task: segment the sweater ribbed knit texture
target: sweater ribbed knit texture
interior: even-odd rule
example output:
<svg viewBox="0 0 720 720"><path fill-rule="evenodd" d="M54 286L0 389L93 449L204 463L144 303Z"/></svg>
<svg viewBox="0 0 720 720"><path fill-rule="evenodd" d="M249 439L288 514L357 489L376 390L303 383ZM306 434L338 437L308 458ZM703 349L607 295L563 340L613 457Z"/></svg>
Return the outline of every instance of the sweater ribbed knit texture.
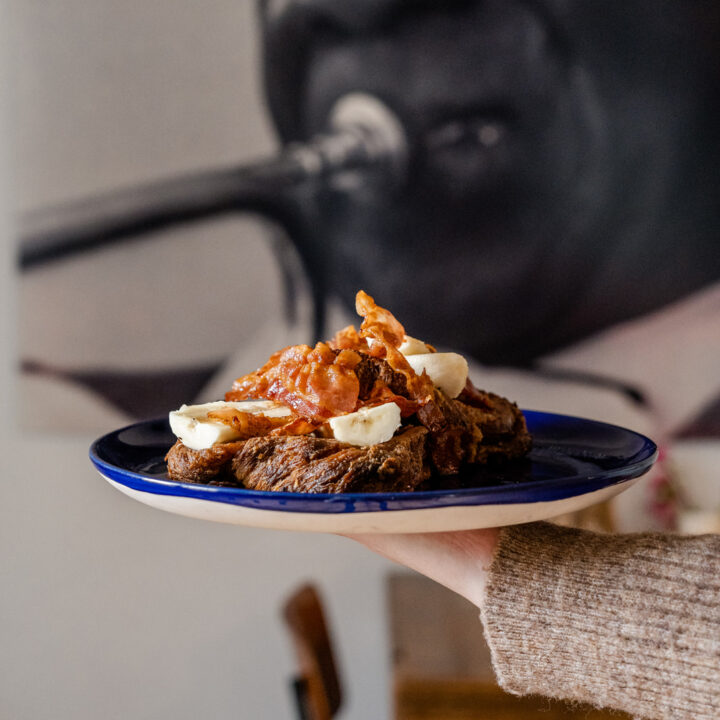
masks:
<svg viewBox="0 0 720 720"><path fill-rule="evenodd" d="M563 698L624 710L637 717L658 720L720 720L720 536L682 537L658 534L606 535L541 523L503 529L490 573L482 617L499 684L509 692Z"/></svg>

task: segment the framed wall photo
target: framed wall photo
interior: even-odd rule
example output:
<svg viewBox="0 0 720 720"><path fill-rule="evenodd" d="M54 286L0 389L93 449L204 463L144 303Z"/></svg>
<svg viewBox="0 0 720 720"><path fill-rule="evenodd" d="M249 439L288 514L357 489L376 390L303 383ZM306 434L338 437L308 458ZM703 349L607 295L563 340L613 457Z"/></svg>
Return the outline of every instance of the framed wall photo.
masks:
<svg viewBox="0 0 720 720"><path fill-rule="evenodd" d="M311 0L232 5L219 0L208 13L185 7L174 17L99 3L86 13L75 0L72 29L83 42L66 44L60 11L16 5L16 173L21 224L20 341L21 423L28 428L99 429L166 412L184 402L222 397L234 377L260 366L271 352L294 342L310 342L352 320L355 293L362 288L402 319L411 334L460 351L476 362L476 382L525 405L616 422L669 442L695 437L696 429L716 425L720 380L714 362L720 340L719 286L720 88L717 78L720 12L641 0L601 11L576 3L561 18L549 4L466 2L430 9L397 0L369 2ZM146 183L209 171L192 189L214 199L214 174L295 148L322 164L311 183L290 185L288 213L192 213L171 228L83 246L81 251L33 259L35 224L61 228L68 200L90 215L117 190L146 203L154 198ZM337 108L369 103L391 122L398 152L340 173L329 153L316 155L318 138L337 131ZM355 139L368 156L378 150Z"/></svg>
<svg viewBox="0 0 720 720"><path fill-rule="evenodd" d="M248 372L263 363L272 348L267 343L289 344L294 322L286 307L290 290L285 286L273 239L277 231L251 220L235 219L177 230L115 247L94 250L23 271L20 281L21 423L24 427L45 430L92 430L165 414L181 405L205 398L230 357L243 357Z"/></svg>
<svg viewBox="0 0 720 720"><path fill-rule="evenodd" d="M239 213L176 226L138 237L129 236L108 244L96 243L71 251L61 242L39 254L37 240L55 237L68 223L68 205L92 213L108 194L123 192L154 182L245 162L275 153L276 140L265 111L260 75L257 17L251 3L215 2L206 7L122 8L111 2L87 4L73 1L56 8L12 2L15 100L11 115L18 239L19 425L47 432L97 432L145 417L161 415L178 405L207 395L228 359L238 356L248 371L266 359L269 343L288 343L303 311L302 275L290 286L287 278L295 274L293 249L278 227L256 215ZM293 337L307 339L301 329Z"/></svg>

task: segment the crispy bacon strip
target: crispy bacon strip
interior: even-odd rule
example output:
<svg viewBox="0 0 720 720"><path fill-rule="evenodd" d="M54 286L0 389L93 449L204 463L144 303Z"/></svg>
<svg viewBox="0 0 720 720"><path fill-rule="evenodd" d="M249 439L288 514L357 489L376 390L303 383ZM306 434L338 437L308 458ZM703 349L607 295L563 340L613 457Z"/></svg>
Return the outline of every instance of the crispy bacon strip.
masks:
<svg viewBox="0 0 720 720"><path fill-rule="evenodd" d="M291 346L273 354L267 363L257 371L236 380L224 399L229 401L256 398L267 398L288 406L299 416L313 423L319 424L336 415L352 412L357 408L360 384L354 369L360 361L360 356L352 350L344 350L337 354L325 343L320 342L313 349L306 345Z"/></svg>
<svg viewBox="0 0 720 720"><path fill-rule="evenodd" d="M328 344L334 349L349 349L364 352L369 354L369 348L367 340L361 336L353 325L349 325L336 333L334 337Z"/></svg>
<svg viewBox="0 0 720 720"><path fill-rule="evenodd" d="M315 431L321 426L316 423L312 423L302 418L296 418L285 425L277 428L270 433L272 436L306 435Z"/></svg>
<svg viewBox="0 0 720 720"><path fill-rule="evenodd" d="M419 405L416 401L397 394L392 391L385 382L378 380L374 385L368 398L360 404L364 406L375 406L384 404L390 402L396 403L400 408L402 417L406 418L411 416L417 412Z"/></svg>
<svg viewBox="0 0 720 720"><path fill-rule="evenodd" d="M397 348L402 344L405 334L404 328L390 311L377 305L372 297L361 290L356 294L356 312L364 318L360 330L360 336L364 338L371 338L386 346Z"/></svg>
<svg viewBox="0 0 720 720"><path fill-rule="evenodd" d="M373 298L361 290L356 294L356 310L364 319L358 336L375 342L368 342L370 349L370 354L385 358L392 368L406 377L408 390L413 400L420 405L431 401L433 394L433 385L426 373L417 374L398 349L404 339L405 329L389 310L377 306Z"/></svg>
<svg viewBox="0 0 720 720"><path fill-rule="evenodd" d="M277 425L266 431L275 434L305 434L316 429L333 416L353 412L363 405L375 405L387 402L397 402L404 418L416 413L419 407L431 402L433 395L432 383L425 373L418 376L398 349L405 336L404 328L391 312L377 305L372 297L360 290L356 297L356 310L364 318L359 332L351 325L338 332L329 343L319 343L313 348L307 345L290 346L273 354L265 365L253 373L237 379L225 397L226 401L265 398L284 404L294 411L297 421ZM384 381L377 381L369 397L359 401L360 383L355 370L361 359L359 352L386 360L393 369L405 376L409 397L402 397L393 392Z"/></svg>
<svg viewBox="0 0 720 720"><path fill-rule="evenodd" d="M218 421L233 428L238 434L238 439L246 439L251 437L267 435L279 428L289 425L293 418L283 417L268 417L264 415L239 411L229 408L208 412L208 418Z"/></svg>

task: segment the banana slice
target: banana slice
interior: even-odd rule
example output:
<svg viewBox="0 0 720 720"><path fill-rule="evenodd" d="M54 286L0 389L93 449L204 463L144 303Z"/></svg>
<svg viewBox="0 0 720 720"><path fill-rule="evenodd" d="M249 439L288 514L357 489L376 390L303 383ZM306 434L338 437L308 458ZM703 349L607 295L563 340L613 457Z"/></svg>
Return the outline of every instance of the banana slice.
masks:
<svg viewBox="0 0 720 720"><path fill-rule="evenodd" d="M376 406L362 408L355 412L334 417L328 421L336 440L358 446L367 446L385 442L391 438L401 423L401 415L399 406L391 402Z"/></svg>
<svg viewBox="0 0 720 720"><path fill-rule="evenodd" d="M416 373L421 374L425 370L435 386L444 392L448 397L453 398L458 396L465 386L468 378L468 364L465 358L460 354L448 352L450 353L430 353L410 355L406 359Z"/></svg>
<svg viewBox="0 0 720 720"><path fill-rule="evenodd" d="M254 414L260 414L270 417L282 417L291 414L291 410L285 406L272 401L260 400L256 401L228 402L220 401L190 406L184 405L178 410L169 413L169 419L171 430L182 442L186 447L196 450L206 449L217 443L228 442L239 438L238 434L232 427L217 420L212 420L207 417L209 412L226 409Z"/></svg>
<svg viewBox="0 0 720 720"><path fill-rule="evenodd" d="M421 340L405 335L402 343L398 349L403 355L408 356L423 354L426 354L430 352L430 348Z"/></svg>

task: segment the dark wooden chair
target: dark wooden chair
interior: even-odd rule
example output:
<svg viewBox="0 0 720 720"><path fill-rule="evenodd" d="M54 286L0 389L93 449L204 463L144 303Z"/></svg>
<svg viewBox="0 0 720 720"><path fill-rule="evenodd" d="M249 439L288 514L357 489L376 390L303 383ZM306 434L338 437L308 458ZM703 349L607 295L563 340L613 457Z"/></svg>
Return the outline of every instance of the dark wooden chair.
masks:
<svg viewBox="0 0 720 720"><path fill-rule="evenodd" d="M299 720L332 720L342 703L342 691L332 644L321 599L315 587L311 584L306 584L297 589L286 601L283 608L283 618L289 630L297 661L298 672L293 681Z"/></svg>

